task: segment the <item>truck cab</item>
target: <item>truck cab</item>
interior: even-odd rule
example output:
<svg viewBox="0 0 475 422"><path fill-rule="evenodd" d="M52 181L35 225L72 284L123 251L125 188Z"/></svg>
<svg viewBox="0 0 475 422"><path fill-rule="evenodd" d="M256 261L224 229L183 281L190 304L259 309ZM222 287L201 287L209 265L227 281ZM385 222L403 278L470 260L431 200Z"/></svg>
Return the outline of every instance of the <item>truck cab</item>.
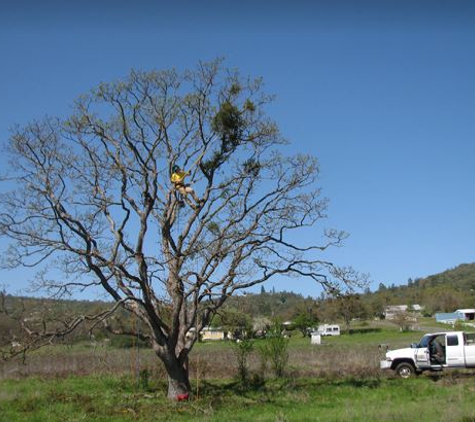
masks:
<svg viewBox="0 0 475 422"><path fill-rule="evenodd" d="M385 359L381 361L380 366L383 369L392 369L401 377L406 378L424 371L439 371L448 368L466 368L475 367L475 333L455 332L438 332L424 335L421 340L417 343L412 344L410 348L399 349L386 352Z"/></svg>

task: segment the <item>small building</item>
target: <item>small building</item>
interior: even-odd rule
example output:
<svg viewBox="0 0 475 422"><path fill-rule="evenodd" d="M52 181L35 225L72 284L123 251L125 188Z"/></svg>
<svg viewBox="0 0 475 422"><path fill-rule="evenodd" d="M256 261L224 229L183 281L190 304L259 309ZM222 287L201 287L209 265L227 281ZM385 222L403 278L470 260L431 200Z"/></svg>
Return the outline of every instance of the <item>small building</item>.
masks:
<svg viewBox="0 0 475 422"><path fill-rule="evenodd" d="M202 341L213 340L223 340L226 338L225 333L221 327L211 327L207 326L202 329L200 334L201 336L200 337Z"/></svg>
<svg viewBox="0 0 475 422"><path fill-rule="evenodd" d="M436 313L435 317L437 322L449 324L455 324L457 321L475 323L475 309L461 309L451 313Z"/></svg>
<svg viewBox="0 0 475 422"><path fill-rule="evenodd" d="M407 305L398 305L386 306L384 313L385 319L390 320L395 319L398 315L408 313L416 314L420 314L423 310L424 309L421 305L417 304L415 304L411 306Z"/></svg>

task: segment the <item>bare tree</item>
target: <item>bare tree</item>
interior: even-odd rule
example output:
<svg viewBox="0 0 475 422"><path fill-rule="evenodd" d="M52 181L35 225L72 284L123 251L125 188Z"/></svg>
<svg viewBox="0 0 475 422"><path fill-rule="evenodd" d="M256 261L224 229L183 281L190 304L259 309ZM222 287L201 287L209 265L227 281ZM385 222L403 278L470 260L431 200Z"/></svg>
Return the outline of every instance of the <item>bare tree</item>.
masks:
<svg viewBox="0 0 475 422"><path fill-rule="evenodd" d="M354 319L361 318L366 318L367 314L367 310L361 300L359 295L348 293L349 294L339 295L336 299L336 307L339 313L345 324L346 330L351 334L351 323Z"/></svg>
<svg viewBox="0 0 475 422"><path fill-rule="evenodd" d="M402 311L396 312L391 320L393 323L399 327L400 331L409 331L417 324L418 318L416 313L409 310L407 311Z"/></svg>
<svg viewBox="0 0 475 422"><path fill-rule="evenodd" d="M169 378L168 397L174 400L189 394L188 356L200 332L230 295L279 275L311 278L331 291L355 281L345 276L347 272L318 258L318 254L331 245L339 245L346 234L332 230L324 232L320 245L300 244L299 233L310 230L325 214L327 202L316 185L319 169L316 159L305 155L284 156L278 150L285 144L276 124L267 117L265 107L273 98L263 92L261 80L242 77L238 71L228 69L218 60L181 73L174 70L145 72L133 71L126 80L102 85L76 100L71 117L64 119L45 118L14 130L7 149L11 156L8 178L12 190L1 196L0 234L9 238L8 264L12 266L39 266L43 271L39 284L58 294L84 289L102 287L113 303L136 315L148 329L143 335L164 364ZM195 194L191 197L170 180L175 165L186 171L186 182ZM63 273L52 272L49 279L45 268ZM103 320L107 314L96 315L96 320Z"/></svg>

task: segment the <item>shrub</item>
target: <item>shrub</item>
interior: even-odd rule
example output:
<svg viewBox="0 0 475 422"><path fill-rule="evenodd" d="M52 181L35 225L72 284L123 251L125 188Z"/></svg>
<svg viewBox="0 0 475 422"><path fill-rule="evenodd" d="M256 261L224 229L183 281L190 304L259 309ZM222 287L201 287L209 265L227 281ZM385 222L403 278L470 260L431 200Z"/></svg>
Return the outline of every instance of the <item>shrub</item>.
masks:
<svg viewBox="0 0 475 422"><path fill-rule="evenodd" d="M254 346L252 340L245 339L243 340L232 343L234 352L237 362L237 374L238 380L242 383L247 383L249 377L249 373L247 361L249 356L253 350Z"/></svg>
<svg viewBox="0 0 475 422"><path fill-rule="evenodd" d="M261 364L264 371L265 371L268 362L273 372L276 377L282 377L288 361L289 356L288 349L288 340L284 335L280 323L276 321L271 327L266 337L265 341L261 346L259 350L261 358Z"/></svg>

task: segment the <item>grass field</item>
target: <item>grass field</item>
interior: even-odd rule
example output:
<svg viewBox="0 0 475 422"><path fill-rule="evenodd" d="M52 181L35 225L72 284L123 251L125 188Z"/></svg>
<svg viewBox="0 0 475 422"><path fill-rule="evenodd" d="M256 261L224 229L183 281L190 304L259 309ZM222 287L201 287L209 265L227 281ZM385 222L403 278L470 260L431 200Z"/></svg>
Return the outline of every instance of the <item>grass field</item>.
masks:
<svg viewBox="0 0 475 422"><path fill-rule="evenodd" d="M245 386L235 381L236 364L230 344L222 342L198 344L191 357L191 375L193 386L193 398L190 402L172 403L166 399L165 375L149 350L113 350L80 346L45 349L30 358L25 366L20 363L1 364L0 369L0 421L176 421L185 420L208 421L332 421L475 421L475 373L468 371L448 372L441 375L425 375L409 380L403 380L381 373L379 366L378 344L385 343L395 347L402 347L421 338L422 332L400 333L395 330L341 336L337 338L325 338L323 346L311 346L308 338L291 337L289 347L289 362L285 378L276 379L270 374L259 373L259 362L256 356L250 358L251 381Z"/></svg>
<svg viewBox="0 0 475 422"><path fill-rule="evenodd" d="M9 421L166 421L185 420L208 421L430 421L475 421L474 393L475 385L473 378L459 374L435 378L424 376L416 379L404 380L389 378L345 378L336 380L306 379L289 379L271 380L262 385L244 388L231 381L203 382L191 402L169 403L164 394L164 385L152 383L146 388L140 387L129 377L105 377L89 376L42 380L38 378L4 381L0 390L0 421Z"/></svg>

